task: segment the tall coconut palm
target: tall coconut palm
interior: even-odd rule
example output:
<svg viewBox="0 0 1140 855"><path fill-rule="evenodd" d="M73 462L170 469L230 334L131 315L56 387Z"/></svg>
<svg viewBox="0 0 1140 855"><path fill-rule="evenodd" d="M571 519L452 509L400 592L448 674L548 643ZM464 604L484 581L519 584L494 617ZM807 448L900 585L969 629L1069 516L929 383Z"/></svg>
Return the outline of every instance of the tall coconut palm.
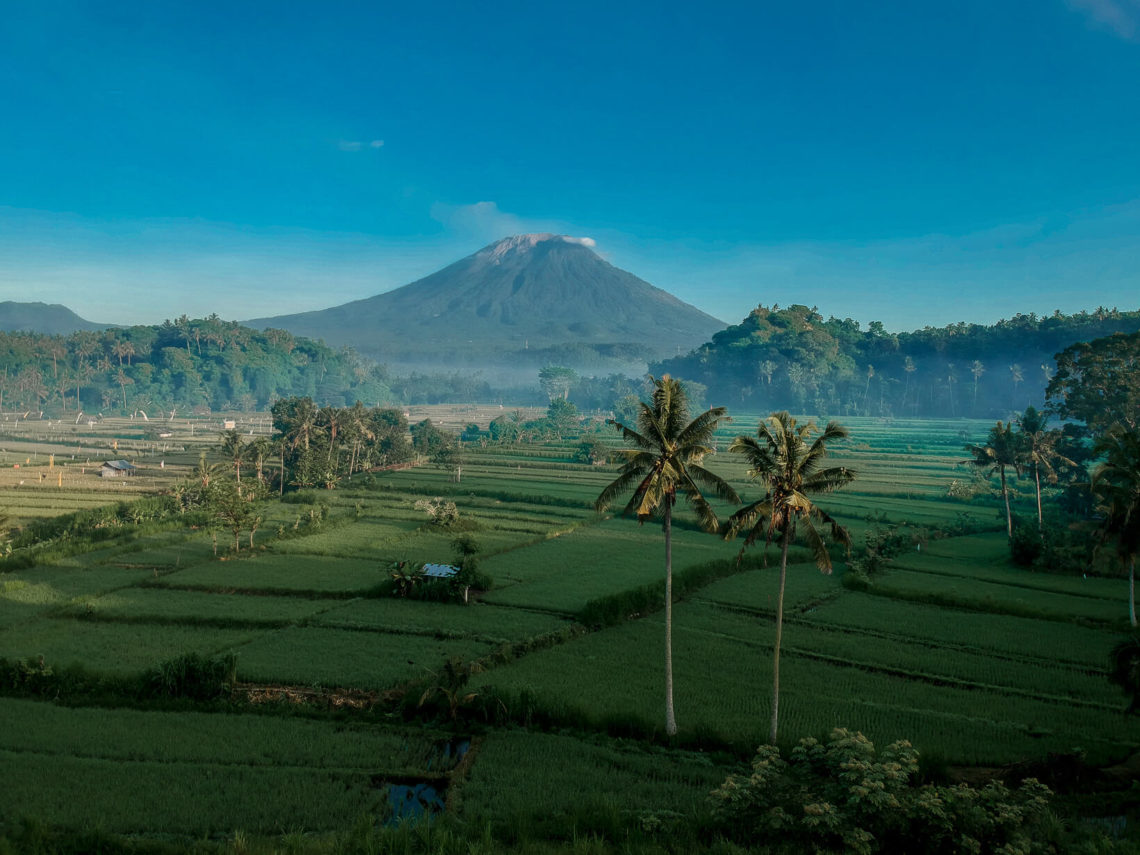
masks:
<svg viewBox="0 0 1140 855"><path fill-rule="evenodd" d="M1104 461L1093 474L1091 484L1101 518L1101 543L1113 541L1122 566L1127 566L1129 571L1129 617L1131 626L1137 627L1135 600L1135 565L1137 555L1140 551L1140 434L1117 427L1095 443L1094 452L1105 457Z"/></svg>
<svg viewBox="0 0 1140 855"><path fill-rule="evenodd" d="M970 371L974 379L973 400L972 409L975 414L976 410L978 384L981 376L985 373L986 369L983 363L979 360L973 360L970 367Z"/></svg>
<svg viewBox="0 0 1140 855"><path fill-rule="evenodd" d="M602 491L595 503L597 510L604 511L631 486L634 492L622 513L635 513L641 523L658 513L662 514L665 545L665 702L666 732L672 736L677 730L673 699L672 641L672 573L671 528L673 508L679 492L694 509L703 528L713 532L719 527L716 515L701 491L702 487L724 500L738 504L739 499L732 487L721 478L701 466L704 457L713 451L710 444L718 424L726 415L725 407L712 408L690 422L687 398L682 384L667 374L659 379L651 378L654 387L650 405L639 401L636 430L616 421L610 421L632 447L621 451L626 459L617 478Z"/></svg>
<svg viewBox="0 0 1140 855"><path fill-rule="evenodd" d="M776 412L759 424L756 438L741 435L734 440L728 451L745 455L749 465L749 476L763 484L768 491L762 498L738 510L728 520L726 540L747 530L742 551L762 538L766 545L779 537L781 556L773 663L773 693L769 742L776 744L779 702L779 669L788 550L799 526L820 571L829 574L832 568L831 556L815 522L825 525L833 541L850 548L850 534L810 499L810 494L829 493L853 481L856 473L844 467L820 468L827 453L827 443L847 437L848 431L836 422L830 422L817 437L815 422L800 425L786 412Z"/></svg>
<svg viewBox="0 0 1140 855"><path fill-rule="evenodd" d="M241 467L248 453L248 449L240 432L234 428L221 432L219 449L226 460L231 461L234 467L237 487L237 495L241 497Z"/></svg>
<svg viewBox="0 0 1140 855"><path fill-rule="evenodd" d="M999 473L1002 495L1005 506L1007 521L1007 537L1012 539L1012 516L1009 500L1006 473L1007 469L1013 469L1017 475L1021 475L1021 443L1018 436L1014 434L1011 423L1004 424L999 420L991 430L985 444L980 445L972 444L966 446L966 450L973 454L972 458L963 462L987 471L987 474Z"/></svg>
<svg viewBox="0 0 1140 855"><path fill-rule="evenodd" d="M1060 431L1047 431L1047 417L1031 405L1017 420L1020 431L1021 450L1024 463L1032 470L1034 478L1037 514L1039 531L1043 531L1043 521L1041 497L1041 478L1043 474L1049 483L1057 483L1056 463L1075 467L1074 462L1059 451L1057 447L1062 435Z"/></svg>

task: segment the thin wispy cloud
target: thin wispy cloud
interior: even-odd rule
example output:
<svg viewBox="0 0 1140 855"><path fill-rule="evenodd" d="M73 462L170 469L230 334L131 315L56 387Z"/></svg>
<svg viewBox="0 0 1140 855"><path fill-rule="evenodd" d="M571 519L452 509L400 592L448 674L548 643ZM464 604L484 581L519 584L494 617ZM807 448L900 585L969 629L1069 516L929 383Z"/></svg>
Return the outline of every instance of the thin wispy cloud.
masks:
<svg viewBox="0 0 1140 855"><path fill-rule="evenodd" d="M430 211L431 218L443 225L448 232L457 237L489 242L511 235L558 230L550 223L525 219L509 212L502 211L494 201L481 201L465 205L456 205L439 202L432 205Z"/></svg>
<svg viewBox="0 0 1140 855"><path fill-rule="evenodd" d="M1095 25L1115 32L1121 38L1131 41L1140 40L1140 0L1067 0L1069 6L1086 14Z"/></svg>
<svg viewBox="0 0 1140 855"><path fill-rule="evenodd" d="M339 150L346 152L359 152L366 148L376 150L381 149L384 145L384 140L380 139L374 139L368 142L348 140L341 140L337 143Z"/></svg>

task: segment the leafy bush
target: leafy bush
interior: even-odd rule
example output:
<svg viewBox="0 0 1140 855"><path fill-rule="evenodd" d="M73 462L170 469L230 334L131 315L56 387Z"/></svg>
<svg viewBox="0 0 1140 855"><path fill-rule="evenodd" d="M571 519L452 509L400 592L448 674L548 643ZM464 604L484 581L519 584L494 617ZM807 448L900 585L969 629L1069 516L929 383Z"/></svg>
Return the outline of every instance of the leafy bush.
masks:
<svg viewBox="0 0 1140 855"><path fill-rule="evenodd" d="M578 447L575 456L577 462L595 465L600 465L607 462L610 452L609 446L597 438L583 440Z"/></svg>
<svg viewBox="0 0 1140 855"><path fill-rule="evenodd" d="M0 688L17 692L15 693L32 695L47 694L45 690L54 685L52 668L44 662L44 657L40 656L38 660L26 659L16 659L11 661L0 658Z"/></svg>
<svg viewBox="0 0 1140 855"><path fill-rule="evenodd" d="M1010 553L1013 563L1020 566L1033 566L1043 551L1042 537L1035 524L1028 524L1015 516L1013 532L1009 542Z"/></svg>
<svg viewBox="0 0 1140 855"><path fill-rule="evenodd" d="M165 661L144 673L143 684L152 695L199 700L212 700L229 691L236 681L236 655L228 654L216 659L204 657L196 653L187 653Z"/></svg>
<svg viewBox="0 0 1140 855"><path fill-rule="evenodd" d="M914 544L919 538L904 525L877 525L866 532L864 536L864 550L860 556L849 561L849 567L857 576L870 577L884 570L892 561L893 557Z"/></svg>
<svg viewBox="0 0 1140 855"><path fill-rule="evenodd" d="M1046 833L1050 790L1034 779L1026 779L1015 791L996 781L978 789L965 785L913 784L919 770L919 753L906 741L897 742L880 752L860 733L837 727L824 743L812 738L802 739L785 761L776 747L763 745L756 753L750 775L732 775L709 796L726 833L745 842L778 840L792 851L876 852L973 853L980 852L1031 853Z"/></svg>
<svg viewBox="0 0 1140 855"><path fill-rule="evenodd" d="M434 527L443 528L450 528L459 522L459 513L455 502L436 497L430 500L426 499L417 500L414 505L415 510L425 512L428 517L428 524Z"/></svg>

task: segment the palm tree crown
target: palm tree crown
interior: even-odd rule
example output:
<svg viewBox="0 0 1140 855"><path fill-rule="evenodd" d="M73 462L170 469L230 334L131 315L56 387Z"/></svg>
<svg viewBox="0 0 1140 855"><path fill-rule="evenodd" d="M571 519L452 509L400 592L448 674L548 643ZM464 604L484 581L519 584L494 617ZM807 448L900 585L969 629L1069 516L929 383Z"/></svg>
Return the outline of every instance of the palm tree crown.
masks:
<svg viewBox="0 0 1140 855"><path fill-rule="evenodd" d="M701 492L702 485L726 501L739 502L738 496L728 483L699 464L705 456L713 451L710 445L718 423L725 418L726 410L722 407L711 408L686 425L689 415L687 397L680 382L665 374L660 380L651 378L655 386L651 405L640 401L636 430L616 421L612 422L632 448L620 450L625 460L618 477L602 491L595 503L597 510L603 511L609 508L617 497L633 486L634 491L622 513L635 513L641 522L675 504L677 492L681 492L697 512L702 527L710 531L717 530L717 517Z"/></svg>
<svg viewBox="0 0 1140 855"><path fill-rule="evenodd" d="M1011 468L1020 476L1022 468L1021 441L1013 432L1011 423L1004 424L999 420L990 431L986 443L981 445L967 445L965 449L972 454L972 459L963 462L985 470L988 474L999 473L1002 494L1005 505L1007 520L1007 537L1012 538L1012 515L1009 502L1006 475L1007 468Z"/></svg>
<svg viewBox="0 0 1140 855"><path fill-rule="evenodd" d="M819 468L827 453L826 443L848 437L848 431L836 422L829 422L822 432L812 440L816 427L812 422L800 425L786 412L777 412L758 425L757 437L738 436L729 448L730 452L745 454L749 464L748 476L761 483L769 490L763 498L738 510L729 518L727 534L730 538L747 529L743 547L753 545L762 535L769 544L775 535L787 532L794 536L797 523L802 521L805 538L821 571L831 573L831 557L813 521L826 524L833 539L844 546L850 546L849 534L811 500L807 494L832 492L853 480L856 473L844 467Z"/></svg>
<svg viewBox="0 0 1140 855"><path fill-rule="evenodd" d="M1057 483L1056 464L1074 467L1078 464L1060 452L1058 448L1062 435L1060 430L1047 430L1047 417L1031 405L1017 420L1020 430L1021 454L1023 462L1032 470L1034 478L1039 531L1043 525L1043 519L1041 497L1041 475L1045 476L1048 483Z"/></svg>
<svg viewBox="0 0 1140 855"><path fill-rule="evenodd" d="M626 459L617 478L602 491L595 503L596 510L605 511L632 486L633 492L622 513L634 513L641 522L661 512L665 539L665 627L666 733L677 733L673 702L671 641L672 623L671 523L673 507L679 492L695 510L702 527L713 532L718 526L716 514L701 492L702 486L724 500L737 503L739 499L730 484L701 465L703 458L714 450L709 446L718 424L726 412L723 407L712 408L690 422L687 398L682 383L666 375L659 379L651 378L654 388L651 404L640 402L637 417L637 430L616 421L611 421L631 447L621 450Z"/></svg>
<svg viewBox="0 0 1140 855"><path fill-rule="evenodd" d="M773 660L773 692L769 741L776 743L779 705L779 671L784 599L789 544L801 522L804 537L821 572L830 573L832 568L831 556L814 522L826 524L833 540L850 548L850 534L811 500L809 494L831 492L852 481L856 473L844 467L823 468L821 464L827 454L826 443L847 437L848 431L836 422L829 422L822 432L813 439L816 429L814 422L800 425L786 412L776 412L759 424L756 437L738 436L729 451L746 455L749 465L748 475L768 488L763 498L740 509L729 518L725 536L730 538L747 529L742 551L763 537L767 546L779 534L781 542L781 560Z"/></svg>

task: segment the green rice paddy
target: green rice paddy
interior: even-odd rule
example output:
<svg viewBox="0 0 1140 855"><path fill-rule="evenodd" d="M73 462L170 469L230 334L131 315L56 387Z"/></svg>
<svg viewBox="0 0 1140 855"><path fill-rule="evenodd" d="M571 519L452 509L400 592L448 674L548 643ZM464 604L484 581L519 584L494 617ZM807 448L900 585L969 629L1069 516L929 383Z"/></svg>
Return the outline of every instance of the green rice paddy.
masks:
<svg viewBox="0 0 1140 855"><path fill-rule="evenodd" d="M315 497L331 509L321 526L305 523L313 505L273 501L252 549L233 556L224 536L215 549L207 532L161 531L0 576L0 657L80 666L89 674L130 676L182 654L236 655L238 680L248 689L265 686L419 695L454 662L480 662L467 690L517 724L483 730L449 797L449 810L478 827L508 815L534 829L569 833L599 811L628 819L649 811L698 812L733 760L613 738L612 733L662 734L663 618L653 612L601 630L566 632L587 602L662 581L664 546L660 525L592 511L592 502L617 469L574 464L572 445L470 448L460 481L432 466L365 475ZM878 744L904 738L953 764L998 765L1077 749L1106 762L1140 749L1140 732L1122 712L1124 698L1106 681L1107 654L1125 625L1127 590L1122 580L1036 574L1010 565L997 501L950 499L948 485L964 478L962 445L984 436L988 423L854 420L835 460L859 472L851 488L820 500L860 541L864 532L883 524L905 524L924 544L903 554L864 591L846 587L840 552L833 575L823 575L795 548L789 569L781 680L781 734L788 742L841 725L863 731ZM48 701L0 697L0 758L7 795L0 807L0 826L28 813L68 827L98 821L114 832L194 835L348 828L362 817L384 817L388 784L401 776L429 776L441 732L401 725L396 714L309 718L238 706L227 711L65 707ZM767 736L779 550L770 548L767 568L741 570L695 591L673 609L676 704L681 741L711 740L745 754ZM468 606L376 597L395 561L450 562L454 533L431 528L415 501L438 496L454 501L494 585ZM673 539L674 570L735 559L740 547L699 531L690 512L679 507ZM740 462L723 451L735 434L754 430L757 417L744 415L720 432L712 466L748 498L756 495ZM44 492L18 510L20 520L37 515Z"/></svg>

